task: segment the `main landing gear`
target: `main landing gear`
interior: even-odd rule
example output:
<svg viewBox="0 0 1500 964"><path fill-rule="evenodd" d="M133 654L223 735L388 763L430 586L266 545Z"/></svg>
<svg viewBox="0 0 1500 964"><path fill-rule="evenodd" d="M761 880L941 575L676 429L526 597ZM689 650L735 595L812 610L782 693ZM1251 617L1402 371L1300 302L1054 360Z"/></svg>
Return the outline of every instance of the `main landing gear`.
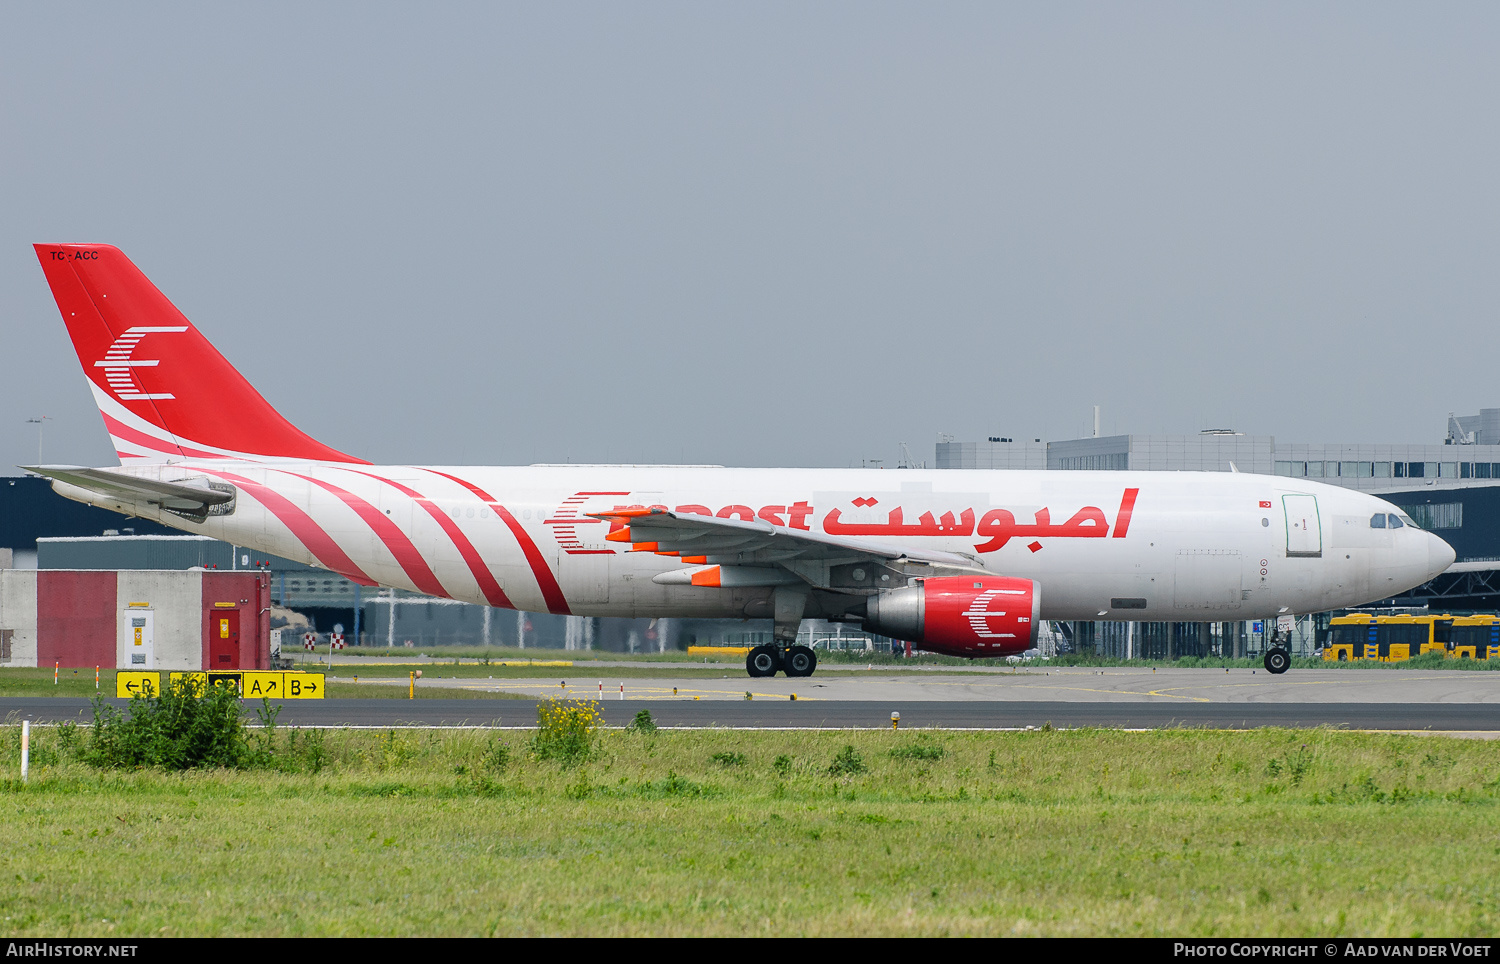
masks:
<svg viewBox="0 0 1500 964"><path fill-rule="evenodd" d="M788 677L805 677L813 675L817 665L817 658L813 649L800 645L785 646L774 644L764 644L752 648L746 658L746 667L748 675L753 678L772 677L779 671L784 671Z"/></svg>
<svg viewBox="0 0 1500 964"><path fill-rule="evenodd" d="M774 677L778 671L784 671L788 677L807 677L813 674L817 665L817 658L813 649L795 643L807 600L806 588L781 586L775 589L772 597L774 616L773 643L755 646L747 655L746 666L748 675L753 678Z"/></svg>

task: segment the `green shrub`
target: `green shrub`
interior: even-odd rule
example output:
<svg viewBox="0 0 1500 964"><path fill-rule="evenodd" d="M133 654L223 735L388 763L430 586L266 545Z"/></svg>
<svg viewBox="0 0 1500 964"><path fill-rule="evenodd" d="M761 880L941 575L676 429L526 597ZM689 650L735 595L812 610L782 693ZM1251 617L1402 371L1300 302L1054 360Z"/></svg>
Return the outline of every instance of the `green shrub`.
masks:
<svg viewBox="0 0 1500 964"><path fill-rule="evenodd" d="M276 755L276 721L282 707L278 705L273 706L267 698L262 698L261 705L256 711L262 725L261 731L249 739L248 761L250 765L259 768L267 768L272 765Z"/></svg>
<svg viewBox="0 0 1500 964"><path fill-rule="evenodd" d="M486 750L483 759L484 766L489 770L496 772L504 771L508 767L511 757L511 749L508 743L502 743L492 740Z"/></svg>
<svg viewBox="0 0 1500 964"><path fill-rule="evenodd" d="M538 729L532 740L531 751L537 760L555 760L566 766L584 762L593 754L601 717L597 704L591 701L563 701L549 699L538 703Z"/></svg>
<svg viewBox="0 0 1500 964"><path fill-rule="evenodd" d="M80 744L80 732L77 723L70 719L59 724L57 732L60 746L64 753L71 755L75 755Z"/></svg>
<svg viewBox="0 0 1500 964"><path fill-rule="evenodd" d="M631 723L627 726L627 730L650 734L656 732L657 726L648 709L641 709L635 716Z"/></svg>
<svg viewBox="0 0 1500 964"><path fill-rule="evenodd" d="M712 761L724 767L739 767L745 765L746 759L743 753L730 751L714 753L711 757Z"/></svg>
<svg viewBox="0 0 1500 964"><path fill-rule="evenodd" d="M866 772L867 767L861 756L852 745L846 744L835 757L828 770L829 775L839 776L860 774Z"/></svg>
<svg viewBox="0 0 1500 964"><path fill-rule="evenodd" d="M229 684L200 688L185 679L169 682L157 696L146 693L133 696L128 707L128 717L96 696L94 703L95 720L89 744L81 754L83 761L102 768L132 768L157 767L168 770L222 767L243 768L255 762L242 713L237 689Z"/></svg>
<svg viewBox="0 0 1500 964"><path fill-rule="evenodd" d="M321 772L328 761L328 756L323 731L318 729L300 732L294 729L290 733L285 753L276 755L271 765L285 772L303 772L316 774Z"/></svg>
<svg viewBox="0 0 1500 964"><path fill-rule="evenodd" d="M50 746L42 737L40 732L33 731L29 751L29 761L31 766L37 768L56 765L62 760L58 747Z"/></svg>
<svg viewBox="0 0 1500 964"><path fill-rule="evenodd" d="M680 777L673 771L669 771L668 777L660 780L644 782L638 786L636 791L639 796L649 798L665 798L674 797L699 798L715 796L720 792L715 788Z"/></svg>
<svg viewBox="0 0 1500 964"><path fill-rule="evenodd" d="M1306 778L1311 766L1311 758L1309 754L1307 745L1303 744L1297 752L1287 754L1285 759L1271 757L1267 762L1265 770L1266 774L1274 778L1280 776L1284 769L1288 772L1291 784L1296 787Z"/></svg>
<svg viewBox="0 0 1500 964"><path fill-rule="evenodd" d="M372 762L379 770L401 769L417 757L419 748L414 736L389 729L385 734L375 734L374 746L367 751Z"/></svg>
<svg viewBox="0 0 1500 964"><path fill-rule="evenodd" d="M896 747L889 751L893 758L907 760L936 761L941 759L945 754L945 749L941 746L925 741L920 740L916 742Z"/></svg>

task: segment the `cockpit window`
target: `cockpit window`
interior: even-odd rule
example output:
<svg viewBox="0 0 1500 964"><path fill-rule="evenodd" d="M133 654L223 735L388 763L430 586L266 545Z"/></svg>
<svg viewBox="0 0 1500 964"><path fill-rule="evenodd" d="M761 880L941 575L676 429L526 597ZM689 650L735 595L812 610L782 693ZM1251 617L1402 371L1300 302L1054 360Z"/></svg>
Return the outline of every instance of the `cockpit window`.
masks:
<svg viewBox="0 0 1500 964"><path fill-rule="evenodd" d="M1401 517L1395 514L1391 514L1389 517L1390 528L1400 528L1404 525Z"/></svg>
<svg viewBox="0 0 1500 964"><path fill-rule="evenodd" d="M1410 516L1404 513L1397 513L1393 518L1392 524L1394 528L1400 522L1409 527L1416 528L1421 528Z"/></svg>
<svg viewBox="0 0 1500 964"><path fill-rule="evenodd" d="M1370 528L1387 528L1386 514L1382 513L1377 513L1370 518Z"/></svg>

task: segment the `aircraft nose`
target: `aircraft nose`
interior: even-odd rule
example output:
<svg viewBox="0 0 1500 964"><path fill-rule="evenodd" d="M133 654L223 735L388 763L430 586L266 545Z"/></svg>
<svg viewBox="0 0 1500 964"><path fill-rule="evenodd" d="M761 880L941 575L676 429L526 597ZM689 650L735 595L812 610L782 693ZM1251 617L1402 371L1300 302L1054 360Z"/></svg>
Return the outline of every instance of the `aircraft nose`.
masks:
<svg viewBox="0 0 1500 964"><path fill-rule="evenodd" d="M1428 579L1434 578L1452 565L1456 558L1456 552L1446 541L1427 531L1428 543Z"/></svg>

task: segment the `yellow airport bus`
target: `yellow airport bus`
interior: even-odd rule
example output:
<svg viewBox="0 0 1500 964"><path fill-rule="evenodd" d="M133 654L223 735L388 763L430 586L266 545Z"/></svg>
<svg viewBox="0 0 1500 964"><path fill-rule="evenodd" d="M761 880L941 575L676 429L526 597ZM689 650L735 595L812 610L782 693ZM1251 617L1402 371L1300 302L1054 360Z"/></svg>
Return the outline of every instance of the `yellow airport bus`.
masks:
<svg viewBox="0 0 1500 964"><path fill-rule="evenodd" d="M1455 616L1451 615L1411 615L1383 616L1355 613L1332 619L1322 658L1329 661L1368 659L1385 662L1402 661L1427 652L1442 652L1449 658L1500 659L1500 615Z"/></svg>

